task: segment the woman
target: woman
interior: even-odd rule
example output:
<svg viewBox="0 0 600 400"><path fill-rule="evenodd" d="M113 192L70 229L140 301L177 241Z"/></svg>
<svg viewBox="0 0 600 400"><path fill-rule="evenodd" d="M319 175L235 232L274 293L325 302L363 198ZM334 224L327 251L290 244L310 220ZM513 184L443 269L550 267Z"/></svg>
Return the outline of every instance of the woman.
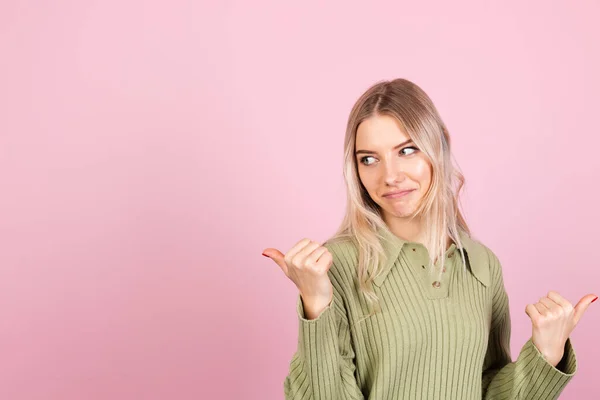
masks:
<svg viewBox="0 0 600 400"><path fill-rule="evenodd" d="M458 197L465 179L453 164L448 132L433 103L423 90L409 80L398 79L375 84L358 99L349 116L344 146L344 173L348 197L347 213L337 233L322 245L308 239L301 240L285 254L269 247L263 254L274 260L298 288L299 343L284 384L285 399L556 399L576 371L576 357L569 336L584 312L597 296L587 295L574 307L558 293L551 291L537 303L528 305L525 310L532 322L532 337L524 345L516 361L511 362L509 304L499 260L489 248L474 239L459 208Z"/></svg>

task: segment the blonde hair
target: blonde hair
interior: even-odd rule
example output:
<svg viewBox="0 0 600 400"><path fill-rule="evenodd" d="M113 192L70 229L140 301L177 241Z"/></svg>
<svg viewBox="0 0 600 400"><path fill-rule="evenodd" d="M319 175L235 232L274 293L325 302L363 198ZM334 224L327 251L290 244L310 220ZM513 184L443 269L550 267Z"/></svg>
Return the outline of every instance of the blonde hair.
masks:
<svg viewBox="0 0 600 400"><path fill-rule="evenodd" d="M373 289L372 283L379 273L380 262L387 262L377 229L389 229L382 218L380 207L373 201L360 180L355 152L356 135L359 124L368 118L378 115L388 115L398 120L406 133L428 158L432 167L432 175L431 184L411 219L420 215L426 228L426 240L424 244L430 255L430 269L433 270L434 260L441 260L443 266L448 235L462 251L459 231L470 236L470 231L459 207L459 195L464 183L464 177L455 163L452 156L448 131L432 101L420 87L405 79L396 79L389 81L380 81L365 91L355 103L349 115L344 143L344 158L343 173L347 191L347 204L346 213L338 230L330 240L341 238L348 238L354 241L358 248L358 264L357 268L359 287L372 311L370 315L380 309L378 298ZM461 251L464 270L466 267L464 253Z"/></svg>

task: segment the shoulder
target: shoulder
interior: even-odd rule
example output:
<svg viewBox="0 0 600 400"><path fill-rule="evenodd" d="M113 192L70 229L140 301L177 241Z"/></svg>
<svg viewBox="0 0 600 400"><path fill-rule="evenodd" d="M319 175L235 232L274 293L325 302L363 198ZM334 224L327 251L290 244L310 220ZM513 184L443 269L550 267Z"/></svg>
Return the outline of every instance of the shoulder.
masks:
<svg viewBox="0 0 600 400"><path fill-rule="evenodd" d="M335 259L339 261L345 262L349 261L348 258L352 259L353 258L358 255L358 251L357 246L355 240L349 237L333 237L326 240L322 245L327 248Z"/></svg>
<svg viewBox="0 0 600 400"><path fill-rule="evenodd" d="M495 282L502 278L502 270L501 263L498 256L490 247L479 240L471 236L462 236L463 243L467 251L473 272L483 276L489 281Z"/></svg>
<svg viewBox="0 0 600 400"><path fill-rule="evenodd" d="M329 251L332 256L333 261L330 270L330 277L341 285L347 285L352 284L355 280L358 262L358 247L355 240L349 237L332 237L324 242L323 246Z"/></svg>

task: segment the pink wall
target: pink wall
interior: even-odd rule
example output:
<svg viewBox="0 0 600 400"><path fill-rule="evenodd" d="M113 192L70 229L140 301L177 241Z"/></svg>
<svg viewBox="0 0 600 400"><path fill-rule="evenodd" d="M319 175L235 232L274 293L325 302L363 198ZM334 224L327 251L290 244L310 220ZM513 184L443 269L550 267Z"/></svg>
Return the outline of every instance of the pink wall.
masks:
<svg viewBox="0 0 600 400"><path fill-rule="evenodd" d="M286 251L304 236L324 241L338 225L346 204L340 165L345 121L355 99L374 81L397 77L412 79L431 95L451 131L456 157L468 179L465 206L474 233L500 256L511 301L513 358L532 332L524 307L554 289L574 303L587 293L600 291L596 254L600 216L597 185L600 180L598 110L600 86L599 3L591 0L575 2L519 1L497 2L369 2L272 2L122 1L8 1L0 3L0 394L1 399L283 399L283 381L297 342L296 289L273 262L260 255L266 246ZM598 374L600 307L600 301L591 306L572 336L581 369L563 393L563 399L590 398Z"/></svg>

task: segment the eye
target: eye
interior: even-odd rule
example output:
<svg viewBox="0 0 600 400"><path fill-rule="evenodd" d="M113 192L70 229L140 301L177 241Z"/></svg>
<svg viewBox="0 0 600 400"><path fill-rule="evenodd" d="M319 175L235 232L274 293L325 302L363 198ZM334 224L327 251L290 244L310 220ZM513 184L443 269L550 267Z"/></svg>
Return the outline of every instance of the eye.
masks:
<svg viewBox="0 0 600 400"><path fill-rule="evenodd" d="M400 150L400 154L401 154L406 156L414 154L419 149L413 146L408 146ZM360 162L364 165L368 166L372 164L373 163L368 163L364 161L370 158L375 158L371 156L365 156L360 159ZM409 150L408 154L404 151Z"/></svg>
<svg viewBox="0 0 600 400"><path fill-rule="evenodd" d="M406 147L399 151L401 152L401 153L408 149L410 149L413 151L407 154L405 152L404 155L408 155L412 154L418 150L416 147L412 146L407 146L409 147Z"/></svg>
<svg viewBox="0 0 600 400"><path fill-rule="evenodd" d="M365 156L360 159L360 161L363 165L367 165L367 166L371 164L369 163L365 163L365 160L369 158L375 158L371 156Z"/></svg>

